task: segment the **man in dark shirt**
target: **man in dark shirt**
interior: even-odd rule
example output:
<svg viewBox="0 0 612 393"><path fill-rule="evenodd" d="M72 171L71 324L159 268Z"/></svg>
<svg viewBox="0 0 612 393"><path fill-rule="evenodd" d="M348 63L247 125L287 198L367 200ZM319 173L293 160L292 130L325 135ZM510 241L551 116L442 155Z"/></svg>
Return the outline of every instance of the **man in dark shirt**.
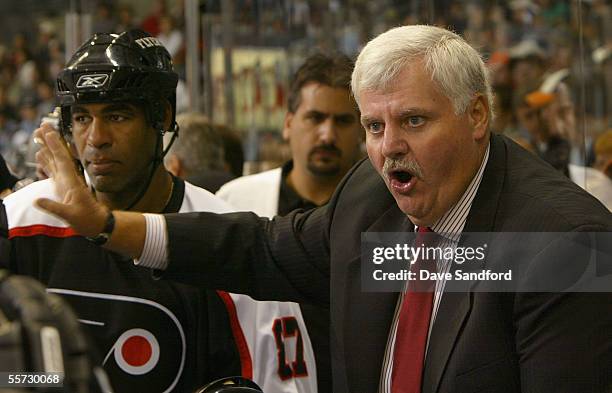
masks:
<svg viewBox="0 0 612 393"><path fill-rule="evenodd" d="M287 214L296 209L308 210L326 203L342 178L360 156L360 145L362 138L362 129L359 123L359 111L349 91L352 66L350 59L341 55L330 56L318 54L309 57L297 71L292 82L289 96L288 109L283 126L283 137L290 144L292 159L280 168L236 179L222 186L217 195L239 210L253 211L261 216L270 217ZM315 353L319 392L331 392L331 370L329 350L329 311L302 303L301 309Z"/></svg>
<svg viewBox="0 0 612 393"><path fill-rule="evenodd" d="M291 186L289 186L286 179L288 175L293 169L293 161L289 161L283 165L281 169L281 179L278 206L278 215L284 215L296 209L309 210L318 206L313 202L300 196Z"/></svg>

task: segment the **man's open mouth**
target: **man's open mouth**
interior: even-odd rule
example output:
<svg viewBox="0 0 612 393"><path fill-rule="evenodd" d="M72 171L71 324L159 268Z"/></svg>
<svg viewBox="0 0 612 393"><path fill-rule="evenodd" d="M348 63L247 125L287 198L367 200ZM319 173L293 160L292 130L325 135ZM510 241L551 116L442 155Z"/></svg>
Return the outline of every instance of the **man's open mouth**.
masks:
<svg viewBox="0 0 612 393"><path fill-rule="evenodd" d="M392 181L396 181L400 183L405 184L409 183L413 176L410 172L402 170L394 170L389 173L389 179Z"/></svg>

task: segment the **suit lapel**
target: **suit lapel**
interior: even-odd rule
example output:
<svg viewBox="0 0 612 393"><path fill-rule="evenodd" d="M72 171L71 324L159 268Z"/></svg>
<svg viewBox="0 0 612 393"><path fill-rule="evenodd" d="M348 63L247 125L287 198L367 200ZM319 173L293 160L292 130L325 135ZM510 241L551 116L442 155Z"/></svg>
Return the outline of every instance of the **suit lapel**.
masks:
<svg viewBox="0 0 612 393"><path fill-rule="evenodd" d="M471 289L474 283L458 281L448 281L441 301L431 333L425 365L423 380L423 393L437 392L453 349L460 335L463 326L469 315L473 300L473 293ZM472 232L489 232L493 231L497 209L505 176L506 153L504 143L501 136L491 135L490 155L476 196L471 207L464 230L464 234ZM469 239L462 235L461 246L469 246ZM453 265L452 271L457 266Z"/></svg>
<svg viewBox="0 0 612 393"><path fill-rule="evenodd" d="M485 169L482 180L467 218L466 226L463 231L467 233L474 232L492 232L497 214L499 202L505 178L507 155L504 141L501 136L496 135L492 135L489 160Z"/></svg>
<svg viewBox="0 0 612 393"><path fill-rule="evenodd" d="M436 392L440 383L450 355L461 330L464 322L468 316L472 305L472 292L465 291L453 293L446 292L440 305L436 319L431 333L428 350L426 357L425 367L423 379L423 393Z"/></svg>

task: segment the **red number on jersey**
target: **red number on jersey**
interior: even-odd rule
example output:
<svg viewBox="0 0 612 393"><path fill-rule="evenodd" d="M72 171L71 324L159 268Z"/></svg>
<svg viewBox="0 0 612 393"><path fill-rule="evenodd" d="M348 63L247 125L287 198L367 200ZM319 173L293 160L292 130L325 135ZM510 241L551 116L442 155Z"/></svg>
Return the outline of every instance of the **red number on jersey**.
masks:
<svg viewBox="0 0 612 393"><path fill-rule="evenodd" d="M272 327L277 348L278 370L279 377L283 380L299 377L303 377L308 375L307 367L304 358L304 352L302 336L299 326L295 317L286 317L275 320ZM291 338L295 336L295 343L296 347L295 354L295 359L289 364L286 357L286 350L285 346L287 338Z"/></svg>

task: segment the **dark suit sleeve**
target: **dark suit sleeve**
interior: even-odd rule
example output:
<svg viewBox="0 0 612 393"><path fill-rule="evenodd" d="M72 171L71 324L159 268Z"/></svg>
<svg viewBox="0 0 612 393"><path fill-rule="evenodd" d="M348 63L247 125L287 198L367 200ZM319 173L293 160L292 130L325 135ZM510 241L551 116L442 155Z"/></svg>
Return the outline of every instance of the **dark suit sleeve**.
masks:
<svg viewBox="0 0 612 393"><path fill-rule="evenodd" d="M276 217L272 220L261 218L252 213L234 213L221 215L210 213L176 214L166 216L167 228L169 236L169 265L163 277L202 287L246 294L260 300L277 300L303 302L329 306L329 228L328 205L307 212L295 211L284 217Z"/></svg>
<svg viewBox="0 0 612 393"><path fill-rule="evenodd" d="M515 299L516 342L519 359L522 392L612 392L612 294L601 291L603 285L611 284L608 268L612 260L610 252L609 233L574 233L564 235L541 253L526 274L533 281L528 289L548 292L534 293L519 291ZM580 228L580 230L601 230L601 228Z"/></svg>
<svg viewBox="0 0 612 393"><path fill-rule="evenodd" d="M525 313L517 326L516 341L520 367L521 392L554 393L570 393L574 392L601 393L612 391L612 336L611 295L603 293L580 293L532 294L519 295L520 311Z"/></svg>

